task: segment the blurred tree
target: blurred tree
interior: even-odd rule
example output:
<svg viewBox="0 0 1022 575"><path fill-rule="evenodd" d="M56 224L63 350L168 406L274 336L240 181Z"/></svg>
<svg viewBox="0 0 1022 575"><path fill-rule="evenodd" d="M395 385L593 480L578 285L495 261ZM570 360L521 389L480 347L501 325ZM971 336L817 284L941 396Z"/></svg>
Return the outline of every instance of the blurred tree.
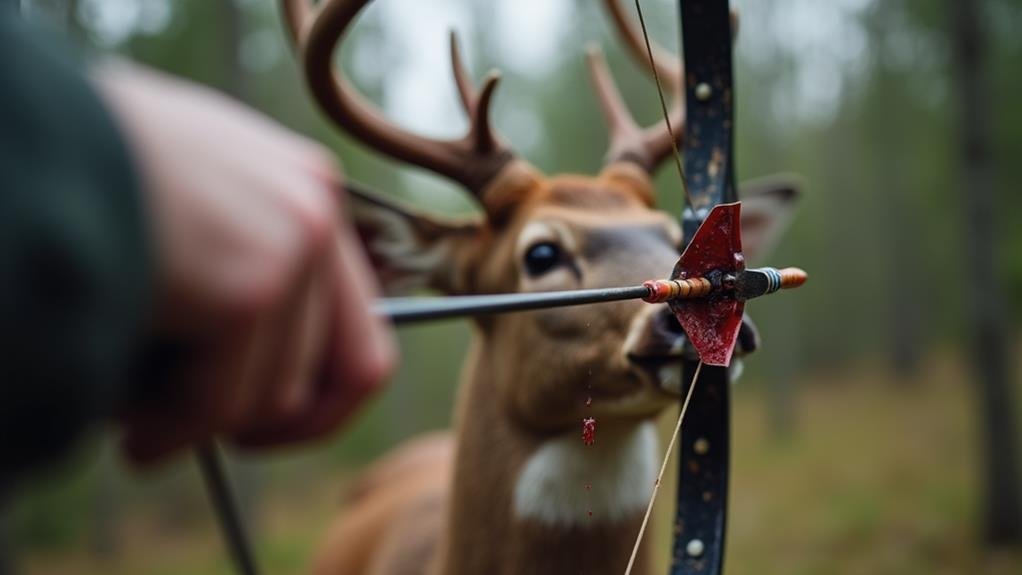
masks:
<svg viewBox="0 0 1022 575"><path fill-rule="evenodd" d="M903 84L905 76L890 64L898 57L888 53L894 49L891 43L882 42L878 48L879 54L873 70L874 91L866 114L870 125L876 127L875 144L871 148L869 162L876 167L873 187L882 191L884 207L877 215L885 220L883 227L888 248L887 267L889 277L920 277L921 273L918 257L920 235L911 200L913 181L910 167L898 160L911 148L913 133L909 124L915 119ZM918 369L922 352L924 327L925 291L906 293L902 282L885 282L888 287L886 316L889 329L885 330L890 363L900 382L910 382ZM872 17L884 24L898 20L904 9L902 0L889 0L879 4Z"/></svg>
<svg viewBox="0 0 1022 575"><path fill-rule="evenodd" d="M971 357L977 381L983 431L983 452L985 464L985 537L993 545L1022 545L1022 480L1013 382L1007 312L998 271L997 190L998 183L991 148L988 82L987 35L984 18L986 2L979 0L951 0L948 13L952 21L954 88L956 94L960 190L962 194L966 250L964 293L968 300L968 315L972 352Z"/></svg>

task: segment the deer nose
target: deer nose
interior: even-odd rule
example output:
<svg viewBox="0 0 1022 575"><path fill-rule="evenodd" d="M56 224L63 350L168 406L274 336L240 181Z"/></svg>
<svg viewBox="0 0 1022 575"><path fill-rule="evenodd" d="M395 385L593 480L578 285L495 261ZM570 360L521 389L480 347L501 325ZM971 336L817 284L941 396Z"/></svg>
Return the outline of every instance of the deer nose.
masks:
<svg viewBox="0 0 1022 575"><path fill-rule="evenodd" d="M661 363L681 360L686 347L686 337L683 329L673 313L667 305L657 305L652 311L645 314L639 319L626 343L625 353L629 361L636 364L645 365L652 363Z"/></svg>
<svg viewBox="0 0 1022 575"><path fill-rule="evenodd" d="M659 306L652 319L652 329L668 338L676 338L680 336L684 337L685 333L681 325L676 316L667 305Z"/></svg>

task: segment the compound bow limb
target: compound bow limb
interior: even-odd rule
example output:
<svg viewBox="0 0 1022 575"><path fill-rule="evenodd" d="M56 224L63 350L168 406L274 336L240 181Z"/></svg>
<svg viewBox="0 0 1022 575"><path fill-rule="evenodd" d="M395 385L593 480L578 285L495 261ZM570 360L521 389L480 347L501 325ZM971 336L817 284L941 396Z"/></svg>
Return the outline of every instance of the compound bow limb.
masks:
<svg viewBox="0 0 1022 575"><path fill-rule="evenodd" d="M737 201L733 163L733 122L732 33L728 0L679 0L685 73L687 136L684 140L684 162L689 200L682 214L683 227L689 246L672 277L719 270L737 271L744 268L736 206L723 206ZM705 339L712 348L701 374L699 384L693 392L685 432L680 449L675 531L670 575L715 574L722 573L725 544L730 448L730 380L727 368L736 336L742 320L743 304L739 298L725 298L693 304L671 304L692 343ZM685 360L682 381L693 381L700 361ZM712 235L711 250L689 253L702 234Z"/></svg>

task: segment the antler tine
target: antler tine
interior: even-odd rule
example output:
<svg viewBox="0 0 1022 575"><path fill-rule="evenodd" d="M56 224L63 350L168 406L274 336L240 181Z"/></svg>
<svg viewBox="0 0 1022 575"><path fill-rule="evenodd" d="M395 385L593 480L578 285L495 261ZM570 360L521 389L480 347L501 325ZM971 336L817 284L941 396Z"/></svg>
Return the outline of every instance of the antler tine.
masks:
<svg viewBox="0 0 1022 575"><path fill-rule="evenodd" d="M456 85L463 108L466 113L471 114L473 109L476 98L476 92L462 58L459 39L456 31L452 29L449 34L450 44L450 54L452 65L452 69Z"/></svg>
<svg viewBox="0 0 1022 575"><path fill-rule="evenodd" d="M674 146L667 121L662 121L644 130L636 129L634 134L619 137L612 129L611 147L607 159L608 164L629 161L636 163L651 173L673 153ZM684 96L682 88L683 73L680 59L656 45L649 45L653 55L653 69L658 78L663 79L663 87L675 97L667 114L676 139L682 139L684 131ZM617 0L604 0L605 6L631 54L638 59L645 70L650 70L650 60L643 34L630 20ZM601 62L595 68L590 57L590 69L594 71L606 65ZM605 83L612 84L607 71L601 73L608 78ZM602 100L606 90L598 88Z"/></svg>
<svg viewBox="0 0 1022 575"><path fill-rule="evenodd" d="M602 50L598 46L592 45L587 48L587 64L594 87L600 103L601 110L608 126L610 141L607 157L611 162L625 160L627 155L641 148L642 131L632 116L620 93L610 73ZM648 162L648 157L629 158L645 166Z"/></svg>
<svg viewBox="0 0 1022 575"><path fill-rule="evenodd" d="M489 153L501 148L507 148L500 141L493 128L490 118L490 112L493 96L501 80L501 74L496 71L490 71L484 80L482 89L473 109L470 113L471 128L470 136L478 153Z"/></svg>
<svg viewBox="0 0 1022 575"><path fill-rule="evenodd" d="M490 108L493 94L498 86L501 79L500 73L496 70L489 72L484 80L482 90L477 93L462 59L459 40L456 31L450 30L450 52L455 82L464 111L468 114L471 124L471 135L477 151L485 153L504 145L493 129L490 117Z"/></svg>
<svg viewBox="0 0 1022 575"><path fill-rule="evenodd" d="M640 64L645 69L649 69L650 62L643 33L628 16L618 0L604 0L605 7L610 14L617 30L623 39L631 54ZM659 76L665 80L672 92L681 89L683 77L683 72L680 59L656 44L651 44L653 55L653 63Z"/></svg>
<svg viewBox="0 0 1022 575"><path fill-rule="evenodd" d="M455 64L455 78L460 96L471 117L471 127L464 137L453 140L439 140L422 137L389 123L378 110L364 99L333 64L335 49L356 16L370 0L325 0L319 4L314 14L307 3L300 0L281 0L294 39L303 57L306 80L318 104L329 117L363 143L388 156L432 171L458 182L479 199L487 207L481 196L492 181L512 164L523 165L508 147L496 138L490 125L488 112L499 77L491 74L477 96L458 57Z"/></svg>
<svg viewBox="0 0 1022 575"><path fill-rule="evenodd" d="M282 9L287 30L291 37L293 43L297 46L303 45L305 39L304 36L308 29L308 25L311 20L313 8L308 2L308 0L282 0Z"/></svg>
<svg viewBox="0 0 1022 575"><path fill-rule="evenodd" d="M649 69L650 61L641 29L635 26L633 22L626 14L618 0L604 0L605 5L613 20L616 28L623 39L631 54L640 64L645 69ZM659 76L665 79L670 89L676 93L680 93L683 83L683 69L680 59L653 42L650 46L653 56L653 63ZM732 9L730 15L732 42L736 40L739 27L739 17L737 12Z"/></svg>

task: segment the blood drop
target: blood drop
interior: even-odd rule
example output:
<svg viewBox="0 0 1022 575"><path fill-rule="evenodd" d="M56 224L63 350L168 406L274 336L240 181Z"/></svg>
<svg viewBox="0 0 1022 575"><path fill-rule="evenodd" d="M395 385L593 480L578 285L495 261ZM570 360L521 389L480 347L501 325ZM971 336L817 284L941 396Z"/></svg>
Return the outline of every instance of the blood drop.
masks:
<svg viewBox="0 0 1022 575"><path fill-rule="evenodd" d="M582 438L585 445L589 446L595 443L596 422L595 418L589 417L582 420Z"/></svg>

